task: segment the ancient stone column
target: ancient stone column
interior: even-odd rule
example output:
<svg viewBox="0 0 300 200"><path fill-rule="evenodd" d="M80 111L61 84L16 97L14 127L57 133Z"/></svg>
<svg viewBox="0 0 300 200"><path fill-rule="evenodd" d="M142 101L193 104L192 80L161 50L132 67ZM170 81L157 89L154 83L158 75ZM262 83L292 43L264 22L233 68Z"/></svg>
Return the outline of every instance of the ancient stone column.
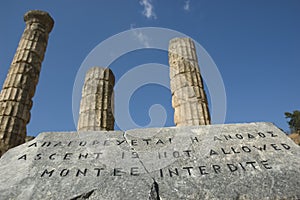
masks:
<svg viewBox="0 0 300 200"><path fill-rule="evenodd" d="M114 76L112 72L109 68L93 67L87 71L85 78L85 82L82 91L82 100L81 98L79 117L77 129L79 131L107 131L114 130L113 102L113 89L115 81Z"/></svg>
<svg viewBox="0 0 300 200"><path fill-rule="evenodd" d="M9 149L25 142L26 134L26 126L30 119L30 110L32 106L32 101L38 81L42 63L46 49L49 34L53 28L54 22L50 15L48 13L41 11L34 10L27 12L24 16L24 20L26 23L26 27L20 41L1 92L0 97L0 156Z"/></svg>
<svg viewBox="0 0 300 200"><path fill-rule="evenodd" d="M203 83L200 73L196 51L194 43L190 38L175 38L170 41L169 46L169 55L170 75L171 83L170 83L172 95L172 106L175 110L174 115L174 121L177 126L181 126L204 125L210 124L210 116L208 106L207 98L204 90Z"/></svg>

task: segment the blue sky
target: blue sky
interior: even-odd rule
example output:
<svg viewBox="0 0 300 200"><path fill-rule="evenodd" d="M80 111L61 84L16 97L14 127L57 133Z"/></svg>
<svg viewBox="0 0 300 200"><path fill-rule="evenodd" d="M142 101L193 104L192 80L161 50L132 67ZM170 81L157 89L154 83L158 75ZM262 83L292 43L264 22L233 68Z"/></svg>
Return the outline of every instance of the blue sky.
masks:
<svg viewBox="0 0 300 200"><path fill-rule="evenodd" d="M224 83L227 99L226 105L227 111L225 123L233 123L263 121L272 122L284 130L289 130L283 112L300 109L299 75L300 71L300 1L296 0L281 1L273 0L253 0L249 1L239 0L151 0L114 0L88 1L70 0L60 1L56 0L48 1L18 1L12 0L0 3L0 85L4 82L6 75L25 25L23 21L23 16L28 10L37 9L48 11L55 21L54 28L50 35L48 46L34 100L34 105L31 111L31 120L27 128L28 135L36 135L41 132L48 131L69 131L76 130L76 126L73 121L72 106L72 97L73 87L77 72L86 57L99 43L119 33L133 28L150 27L158 27L170 29L186 34L201 44L213 59L222 77ZM173 126L173 110L171 106L171 94L167 88L154 84L149 84L141 87L132 95L129 107L133 120L142 127L146 125L151 121L147 113L152 104L160 104L166 109L167 119L165 126ZM109 66L113 70L117 81L132 68L147 63L160 63L168 66L168 57L166 51L151 49L141 49L121 56Z"/></svg>

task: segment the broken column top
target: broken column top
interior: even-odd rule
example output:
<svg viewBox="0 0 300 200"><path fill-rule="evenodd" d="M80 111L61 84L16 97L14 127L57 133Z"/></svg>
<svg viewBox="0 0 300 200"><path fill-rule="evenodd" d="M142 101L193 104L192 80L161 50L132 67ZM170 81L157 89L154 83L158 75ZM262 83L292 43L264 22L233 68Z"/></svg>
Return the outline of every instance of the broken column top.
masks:
<svg viewBox="0 0 300 200"><path fill-rule="evenodd" d="M173 57L180 60L193 61L198 62L198 59L196 53L196 48L194 43L192 39L190 38L184 37L186 38L174 38L169 41L169 57L171 57L173 53Z"/></svg>
<svg viewBox="0 0 300 200"><path fill-rule="evenodd" d="M44 27L41 27L46 31L44 32L50 33L54 25L54 21L52 17L47 12L39 10L29 10L24 16L24 20L28 26L28 24L36 23L40 24Z"/></svg>
<svg viewBox="0 0 300 200"><path fill-rule="evenodd" d="M172 39L169 41L169 50L172 49L176 50L178 47L182 46L186 46L187 44L193 48L195 48L195 47L194 43L192 39L187 37L183 37L181 38L177 37Z"/></svg>
<svg viewBox="0 0 300 200"><path fill-rule="evenodd" d="M98 67L96 66L91 68L86 72L85 81L85 82L91 79L102 80L108 81L111 85L114 85L115 83L115 78L113 72L112 73L111 69L104 67Z"/></svg>
<svg viewBox="0 0 300 200"><path fill-rule="evenodd" d="M113 104L113 90L115 79L113 73L109 68L97 67L92 67L86 72L85 81L82 90L82 97L80 105L80 110L78 124L78 131L94 131L105 130L110 131L114 129Z"/></svg>

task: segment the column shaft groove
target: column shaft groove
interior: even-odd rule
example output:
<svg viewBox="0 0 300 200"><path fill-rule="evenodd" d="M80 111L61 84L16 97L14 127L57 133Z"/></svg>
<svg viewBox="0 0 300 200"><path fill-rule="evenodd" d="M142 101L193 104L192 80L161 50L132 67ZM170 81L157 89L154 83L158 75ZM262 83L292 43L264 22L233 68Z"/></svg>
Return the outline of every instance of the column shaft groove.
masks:
<svg viewBox="0 0 300 200"><path fill-rule="evenodd" d="M34 95L38 81L42 63L46 49L49 35L54 25L54 21L48 13L41 11L34 10L27 12L24 16L24 21L26 22L26 26L21 38L7 76L0 94L0 156L9 149L25 142L26 134L26 126L30 120L30 112L32 105L32 99Z"/></svg>
<svg viewBox="0 0 300 200"><path fill-rule="evenodd" d="M207 99L204 89L203 82L201 76L196 53L196 49L193 41L189 38L175 38L170 41L169 46L169 54L170 76L170 83L172 95L172 106L175 110L174 115L174 121L177 126L181 126L204 125L210 124L210 118Z"/></svg>

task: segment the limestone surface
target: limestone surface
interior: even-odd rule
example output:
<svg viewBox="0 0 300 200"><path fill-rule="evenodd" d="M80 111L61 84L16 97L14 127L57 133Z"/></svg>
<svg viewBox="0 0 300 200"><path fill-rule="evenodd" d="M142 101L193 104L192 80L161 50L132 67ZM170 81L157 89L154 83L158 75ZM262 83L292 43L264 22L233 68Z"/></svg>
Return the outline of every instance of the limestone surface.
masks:
<svg viewBox="0 0 300 200"><path fill-rule="evenodd" d="M112 71L108 68L94 67L90 68L86 74L85 81L82 91L82 97L80 106L80 110L77 131L97 131L104 130L108 131L110 130L114 130L113 101L113 90L115 79Z"/></svg>
<svg viewBox="0 0 300 200"><path fill-rule="evenodd" d="M177 127L178 126L205 125L210 124L210 118L206 94L204 90L203 83L200 73L196 51L194 43L190 38L175 38L170 41L169 48L169 55L170 75L171 83L170 83L172 94L172 106L175 110L174 115L174 121Z"/></svg>
<svg viewBox="0 0 300 200"><path fill-rule="evenodd" d="M123 132L119 131L89 131L81 133L73 132L52 132L40 134L33 140L9 150L0 160L0 199L104 199L162 199L271 199L300 199L300 192L297 188L300 184L300 147L271 123L250 123L248 124L236 124L140 129Z"/></svg>
<svg viewBox="0 0 300 200"><path fill-rule="evenodd" d="M49 35L54 25L54 21L48 13L41 11L34 10L27 12L24 16L24 20L26 23L26 27L20 41L5 81L3 85L3 88L0 94L0 156L10 148L25 142L26 134L26 126L30 119L30 110L32 106L32 101L38 81L42 63L46 49Z"/></svg>

